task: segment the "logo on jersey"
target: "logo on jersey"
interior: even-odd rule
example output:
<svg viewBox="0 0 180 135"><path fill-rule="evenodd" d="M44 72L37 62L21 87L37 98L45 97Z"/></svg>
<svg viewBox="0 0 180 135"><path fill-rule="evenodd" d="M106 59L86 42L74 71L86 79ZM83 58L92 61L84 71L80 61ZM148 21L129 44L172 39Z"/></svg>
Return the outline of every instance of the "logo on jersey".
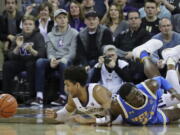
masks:
<svg viewBox="0 0 180 135"><path fill-rule="evenodd" d="M58 46L59 48L64 46L64 42L63 39L60 39L58 43Z"/></svg>

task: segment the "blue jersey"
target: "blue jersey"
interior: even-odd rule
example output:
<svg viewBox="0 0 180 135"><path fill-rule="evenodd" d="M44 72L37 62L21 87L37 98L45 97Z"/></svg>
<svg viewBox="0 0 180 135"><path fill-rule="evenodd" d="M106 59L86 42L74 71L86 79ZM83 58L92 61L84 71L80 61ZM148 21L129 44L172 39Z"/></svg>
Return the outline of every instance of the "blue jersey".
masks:
<svg viewBox="0 0 180 135"><path fill-rule="evenodd" d="M158 106L158 96L151 92L151 90L147 87L145 83L144 82L135 86L142 92L145 97L145 102L143 106L137 108L132 106L126 102L119 96L118 95L118 100L119 104L121 107L124 113L125 117L125 121L128 123L136 125L143 125L156 124L160 124L164 123L164 125L167 121L167 119L163 112L157 108ZM161 90L160 88L159 90Z"/></svg>

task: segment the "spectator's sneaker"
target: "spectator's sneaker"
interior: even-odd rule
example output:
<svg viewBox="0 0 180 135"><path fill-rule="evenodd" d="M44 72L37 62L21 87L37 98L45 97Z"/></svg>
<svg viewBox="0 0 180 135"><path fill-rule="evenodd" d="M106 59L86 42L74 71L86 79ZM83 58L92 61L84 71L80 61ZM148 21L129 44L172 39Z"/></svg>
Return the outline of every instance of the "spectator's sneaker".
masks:
<svg viewBox="0 0 180 135"><path fill-rule="evenodd" d="M38 97L30 103L32 106L43 106L43 99L42 99Z"/></svg>
<svg viewBox="0 0 180 135"><path fill-rule="evenodd" d="M56 106L64 106L66 103L67 102L65 98L59 97L56 101L52 101L51 104L51 105Z"/></svg>
<svg viewBox="0 0 180 135"><path fill-rule="evenodd" d="M139 46L133 49L132 53L133 53L134 58L140 58L140 55L142 51L146 51L151 54L162 47L163 46L163 42L159 40L155 39L152 39L148 41L142 45Z"/></svg>
<svg viewBox="0 0 180 135"><path fill-rule="evenodd" d="M172 64L169 62L173 61L170 59L173 59L176 64L180 58L180 45L177 45L176 47L164 49L161 54L164 60L167 64Z"/></svg>

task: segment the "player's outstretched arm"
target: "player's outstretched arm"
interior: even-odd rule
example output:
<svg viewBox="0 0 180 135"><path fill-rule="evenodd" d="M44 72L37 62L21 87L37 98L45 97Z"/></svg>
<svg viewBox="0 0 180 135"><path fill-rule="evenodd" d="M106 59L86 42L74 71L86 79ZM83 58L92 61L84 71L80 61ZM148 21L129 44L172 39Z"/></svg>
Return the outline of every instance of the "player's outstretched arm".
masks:
<svg viewBox="0 0 180 135"><path fill-rule="evenodd" d="M96 124L99 125L110 125L111 123L111 116L110 112L112 100L111 97L112 97L112 93L109 90L102 86L98 85L95 88L94 93L93 91L93 95L98 103L105 109L106 113L106 115L104 117L100 118L96 118Z"/></svg>
<svg viewBox="0 0 180 135"><path fill-rule="evenodd" d="M68 97L68 101L66 105L61 109L57 111L53 109L46 109L45 111L45 115L47 118L56 119L56 120L61 122L65 122L65 120L69 119L69 118L75 110L76 108L73 102L71 97Z"/></svg>

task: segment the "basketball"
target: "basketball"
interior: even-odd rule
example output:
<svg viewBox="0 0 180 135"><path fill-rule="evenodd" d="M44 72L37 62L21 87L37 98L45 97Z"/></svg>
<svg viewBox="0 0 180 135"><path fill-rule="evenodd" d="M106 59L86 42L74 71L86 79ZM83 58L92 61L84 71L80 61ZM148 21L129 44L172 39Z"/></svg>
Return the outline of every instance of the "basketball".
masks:
<svg viewBox="0 0 180 135"><path fill-rule="evenodd" d="M0 117L7 118L12 117L15 113L16 115L16 110L18 106L16 99L11 95L9 94L1 94L0 97Z"/></svg>

